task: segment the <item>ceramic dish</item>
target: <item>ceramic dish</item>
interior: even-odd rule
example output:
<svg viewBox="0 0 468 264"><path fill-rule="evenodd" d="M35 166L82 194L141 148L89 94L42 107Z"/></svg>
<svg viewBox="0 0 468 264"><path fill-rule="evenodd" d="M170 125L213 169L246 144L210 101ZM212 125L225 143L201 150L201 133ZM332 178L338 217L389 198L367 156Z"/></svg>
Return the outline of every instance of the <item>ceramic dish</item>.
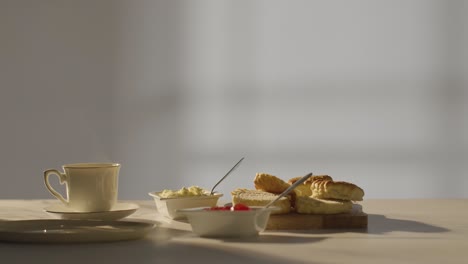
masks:
<svg viewBox="0 0 468 264"><path fill-rule="evenodd" d="M172 219L181 219L185 218L185 215L178 213L177 210L182 209L188 208L203 207L207 207L216 206L218 202L219 198L224 195L220 193L214 193L213 195L203 196L194 196L174 198L163 198L158 195L162 192L150 192L149 195L153 197L156 205L157 210L163 215Z"/></svg>
<svg viewBox="0 0 468 264"><path fill-rule="evenodd" d="M188 219L194 233L200 236L207 237L244 237L257 236L260 232L264 231L268 222L271 212L278 209L277 207L271 207L267 208L256 206L250 206L251 209L247 211L233 211L209 210L211 207L205 207L185 209L178 210L178 213L184 214Z"/></svg>
<svg viewBox="0 0 468 264"><path fill-rule="evenodd" d="M43 219L41 220L31 220L9 221L0 222L0 241L11 242L42 243L73 243L96 242L104 242L139 239L143 237L156 226L156 224L147 222L125 221L105 221L83 220L67 220L51 219L47 220Z"/></svg>
<svg viewBox="0 0 468 264"><path fill-rule="evenodd" d="M139 207L138 205L131 203L117 203L110 211L96 212L77 212L69 208L62 204L58 204L47 207L43 210L55 217L62 219L79 220L106 220L108 221L121 219L134 213Z"/></svg>

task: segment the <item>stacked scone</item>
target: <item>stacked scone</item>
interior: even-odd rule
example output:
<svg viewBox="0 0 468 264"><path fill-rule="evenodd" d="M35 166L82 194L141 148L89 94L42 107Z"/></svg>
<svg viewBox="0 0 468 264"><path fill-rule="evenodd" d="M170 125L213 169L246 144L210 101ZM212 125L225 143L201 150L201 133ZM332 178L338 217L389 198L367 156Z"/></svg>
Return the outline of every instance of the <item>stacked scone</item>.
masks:
<svg viewBox="0 0 468 264"><path fill-rule="evenodd" d="M335 181L328 175L311 176L307 181L297 187L289 195L278 200L273 204L281 209L272 213L274 214L286 214L291 212L295 212L303 214L334 214L351 212L353 201L363 201L364 190L352 183L341 181ZM257 173L254 179L255 190L251 189L237 189L231 192L233 204L242 203L251 206L260 206L265 205L273 200L301 177L296 177L285 181L276 176L265 173Z"/></svg>

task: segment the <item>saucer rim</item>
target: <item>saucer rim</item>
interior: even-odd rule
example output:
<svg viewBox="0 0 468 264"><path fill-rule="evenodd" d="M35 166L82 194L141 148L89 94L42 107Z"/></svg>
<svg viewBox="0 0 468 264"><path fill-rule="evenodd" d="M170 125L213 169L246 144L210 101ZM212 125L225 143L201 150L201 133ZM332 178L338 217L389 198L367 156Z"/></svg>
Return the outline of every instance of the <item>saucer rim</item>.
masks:
<svg viewBox="0 0 468 264"><path fill-rule="evenodd" d="M82 215L87 214L85 215L100 214L109 214L122 212L135 211L139 209L139 205L138 205L134 203L123 202L119 202L115 204L118 205L128 205L129 207L130 208L114 210L113 209L106 211L81 212L77 211L67 211L63 210L51 209L52 207L65 208L66 208L66 206L62 204L55 204L47 206L43 209L44 211L48 213L59 214L71 214Z"/></svg>

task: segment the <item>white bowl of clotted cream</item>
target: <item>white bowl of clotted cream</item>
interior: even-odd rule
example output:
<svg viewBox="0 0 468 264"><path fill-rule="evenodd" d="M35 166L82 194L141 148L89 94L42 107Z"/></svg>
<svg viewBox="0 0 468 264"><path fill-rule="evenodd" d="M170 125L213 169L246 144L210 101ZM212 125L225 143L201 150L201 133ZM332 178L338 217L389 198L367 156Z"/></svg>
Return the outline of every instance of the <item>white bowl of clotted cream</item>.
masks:
<svg viewBox="0 0 468 264"><path fill-rule="evenodd" d="M177 210L189 208L202 207L212 207L217 205L219 199L224 194L216 192L210 195L210 192L203 189L197 186L193 186L186 188L182 188L179 190L167 190L152 192L147 193L153 197L157 208L158 212L167 217L173 219L185 219L186 215L177 212Z"/></svg>

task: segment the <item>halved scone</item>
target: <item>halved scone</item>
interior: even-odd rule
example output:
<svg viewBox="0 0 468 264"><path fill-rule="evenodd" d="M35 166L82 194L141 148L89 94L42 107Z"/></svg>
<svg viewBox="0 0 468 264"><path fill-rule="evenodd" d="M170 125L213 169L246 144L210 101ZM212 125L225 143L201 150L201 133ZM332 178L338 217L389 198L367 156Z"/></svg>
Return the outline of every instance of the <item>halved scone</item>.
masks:
<svg viewBox="0 0 468 264"><path fill-rule="evenodd" d="M352 207L352 201L335 200L331 200L319 199L311 197L301 196L297 196L295 203L295 212L303 214L332 214L347 213L351 211Z"/></svg>
<svg viewBox="0 0 468 264"><path fill-rule="evenodd" d="M249 206L264 206L278 197L278 195L271 193L259 190L254 190L239 188L231 191L233 205L240 203ZM272 214L288 214L291 210L291 204L290 200L286 197L282 197L272 205L279 208L279 210L272 211Z"/></svg>

